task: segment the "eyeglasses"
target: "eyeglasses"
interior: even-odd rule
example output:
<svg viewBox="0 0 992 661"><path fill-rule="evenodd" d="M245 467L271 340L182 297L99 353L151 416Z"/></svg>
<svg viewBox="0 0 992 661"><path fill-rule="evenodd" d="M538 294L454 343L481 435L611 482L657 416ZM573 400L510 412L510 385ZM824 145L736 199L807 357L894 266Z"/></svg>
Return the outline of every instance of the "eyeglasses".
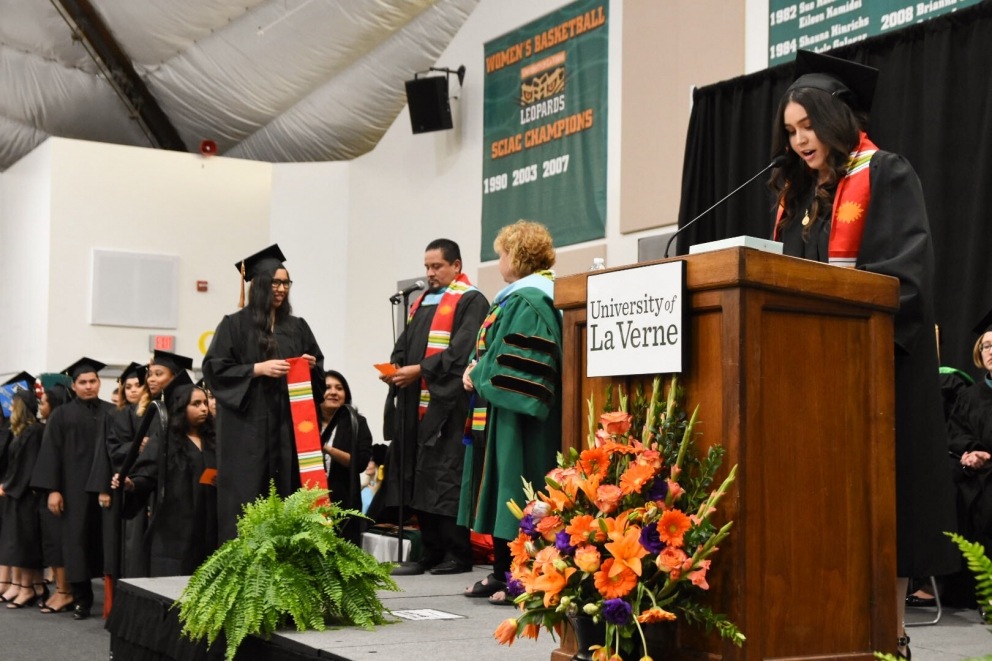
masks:
<svg viewBox="0 0 992 661"><path fill-rule="evenodd" d="M992 350L992 343L988 342L987 342L980 345L980 350L983 352L987 351Z"/></svg>
<svg viewBox="0 0 992 661"><path fill-rule="evenodd" d="M281 288L290 289L294 281L290 280L273 279L271 282L273 289L277 289Z"/></svg>

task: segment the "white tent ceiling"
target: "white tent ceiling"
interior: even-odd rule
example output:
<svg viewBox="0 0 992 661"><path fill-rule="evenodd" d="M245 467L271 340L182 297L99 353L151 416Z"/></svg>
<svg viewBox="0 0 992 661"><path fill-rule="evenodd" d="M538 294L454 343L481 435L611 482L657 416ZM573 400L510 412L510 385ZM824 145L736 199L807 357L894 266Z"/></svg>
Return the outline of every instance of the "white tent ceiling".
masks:
<svg viewBox="0 0 992 661"><path fill-rule="evenodd" d="M0 0L0 171L6 169L50 136L198 152L202 139L214 140L221 155L272 162L348 160L372 149L406 103L403 81L433 65L480 0ZM461 63L437 63L456 69Z"/></svg>

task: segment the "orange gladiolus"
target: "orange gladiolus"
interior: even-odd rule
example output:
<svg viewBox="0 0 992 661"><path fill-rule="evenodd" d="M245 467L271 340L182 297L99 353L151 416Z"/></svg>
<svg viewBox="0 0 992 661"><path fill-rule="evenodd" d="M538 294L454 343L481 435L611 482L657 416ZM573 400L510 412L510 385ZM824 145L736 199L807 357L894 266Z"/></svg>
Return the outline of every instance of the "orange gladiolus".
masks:
<svg viewBox="0 0 992 661"><path fill-rule="evenodd" d="M652 607L637 617L638 622L643 623L652 623L668 621L673 621L677 619L676 615L659 607Z"/></svg>
<svg viewBox="0 0 992 661"><path fill-rule="evenodd" d="M705 590L708 590L709 586L706 580L706 575L711 564L711 560L708 559L700 562L698 570L690 572L688 576L693 584Z"/></svg>
<svg viewBox="0 0 992 661"><path fill-rule="evenodd" d="M615 485L608 484L599 486L596 491L595 505L604 513L610 513L617 509L623 495L621 488Z"/></svg>
<svg viewBox="0 0 992 661"><path fill-rule="evenodd" d="M513 618L502 621L493 634L494 639L501 645L511 646L515 640L517 631L517 620Z"/></svg>
<svg viewBox="0 0 992 661"><path fill-rule="evenodd" d="M649 553L639 542L640 528L636 526L629 527L624 535L605 545L606 550L613 556L614 562L610 571L611 575L615 575L621 572L624 567L632 571L635 575L640 576L642 572L641 558Z"/></svg>
<svg viewBox="0 0 992 661"><path fill-rule="evenodd" d="M682 546L684 542L683 536L689 529L691 525L691 521L682 511L672 509L664 512L658 522L657 527L660 539L668 545Z"/></svg>
<svg viewBox="0 0 992 661"><path fill-rule="evenodd" d="M636 586L637 576L626 566L621 567L620 571L614 574L613 569L615 561L612 557L603 562L600 570L594 574L594 584L596 588L604 598L609 599L619 598L627 595Z"/></svg>
<svg viewBox="0 0 992 661"><path fill-rule="evenodd" d="M606 477L609 467L610 462L608 453L602 448L592 448L583 451L580 456L579 465L583 473L591 480L596 482L600 482Z"/></svg>

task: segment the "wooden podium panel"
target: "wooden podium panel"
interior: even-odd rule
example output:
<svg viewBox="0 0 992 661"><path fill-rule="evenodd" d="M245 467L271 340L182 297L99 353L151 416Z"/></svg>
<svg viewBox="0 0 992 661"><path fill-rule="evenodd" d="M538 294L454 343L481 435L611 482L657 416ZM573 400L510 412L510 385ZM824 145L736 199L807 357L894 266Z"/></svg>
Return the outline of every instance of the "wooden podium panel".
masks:
<svg viewBox="0 0 992 661"><path fill-rule="evenodd" d="M748 638L742 649L685 625L679 631L680 658L743 660L774 659L871 659L873 650L895 652L896 624L893 349L892 314L898 305L897 279L742 248L686 256L689 303L683 333L690 343L689 364L681 378L690 410L698 403L702 446L720 443L727 450L720 477L738 463L738 481L722 503L714 523L734 520L734 529L715 556L710 576L710 605L733 620ZM554 302L564 312L563 447L580 446L585 439L588 397L601 406L605 385L611 381L628 387L646 377L585 378L586 273L558 279ZM569 639L552 658L570 658Z"/></svg>

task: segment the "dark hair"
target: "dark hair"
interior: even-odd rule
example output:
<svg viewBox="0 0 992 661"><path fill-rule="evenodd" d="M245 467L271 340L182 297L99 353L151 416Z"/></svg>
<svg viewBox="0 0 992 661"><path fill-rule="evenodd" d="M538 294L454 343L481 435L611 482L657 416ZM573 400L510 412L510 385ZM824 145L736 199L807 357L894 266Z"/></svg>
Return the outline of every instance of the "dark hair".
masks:
<svg viewBox="0 0 992 661"><path fill-rule="evenodd" d="M73 395L72 391L62 384L56 383L44 391L46 396L49 409L49 416L59 406L68 402L72 399Z"/></svg>
<svg viewBox="0 0 992 661"><path fill-rule="evenodd" d="M280 265L271 271L264 271L254 275L250 286L247 306L249 310L252 323L250 336L258 350L262 359L270 359L276 356L277 345L271 322L273 293L272 288L272 281L275 271L284 267ZM282 322L292 314L288 289L282 304L275 310L276 324Z"/></svg>
<svg viewBox="0 0 992 661"><path fill-rule="evenodd" d="M858 145L860 132L867 124L867 115L858 115L846 104L826 91L815 88L804 87L787 91L779 104L772 130L772 158L783 154L787 159L783 166L774 170L768 184L775 195L776 202L784 207L778 227L787 227L804 207L815 188L815 196L808 211L811 218L816 218L824 205L831 204L836 183L845 175L849 153ZM827 159L829 170L825 181L819 183L819 173L811 170L791 147L783 118L787 105L793 101L805 109L812 129L819 141L831 149Z"/></svg>
<svg viewBox="0 0 992 661"><path fill-rule="evenodd" d="M425 249L425 252L436 250L440 250L444 259L449 263L453 263L457 260L461 260L460 248L456 242L441 237L430 242Z"/></svg>
<svg viewBox="0 0 992 661"><path fill-rule="evenodd" d="M193 392L204 389L189 385L179 386L171 400L168 413L169 417L168 450L168 463L170 467L184 466L188 464L189 457L186 450L187 444L183 442L187 435L191 431L187 417L186 410L191 401ZM201 440L202 447L213 446L215 440L213 426L209 414L197 431Z"/></svg>
<svg viewBox="0 0 992 661"><path fill-rule="evenodd" d="M326 385L326 377L332 377L338 380L343 386L345 393L345 403L349 405L352 403L352 393L349 385L346 379L341 373L334 370L326 370L324 376L324 381Z"/></svg>

